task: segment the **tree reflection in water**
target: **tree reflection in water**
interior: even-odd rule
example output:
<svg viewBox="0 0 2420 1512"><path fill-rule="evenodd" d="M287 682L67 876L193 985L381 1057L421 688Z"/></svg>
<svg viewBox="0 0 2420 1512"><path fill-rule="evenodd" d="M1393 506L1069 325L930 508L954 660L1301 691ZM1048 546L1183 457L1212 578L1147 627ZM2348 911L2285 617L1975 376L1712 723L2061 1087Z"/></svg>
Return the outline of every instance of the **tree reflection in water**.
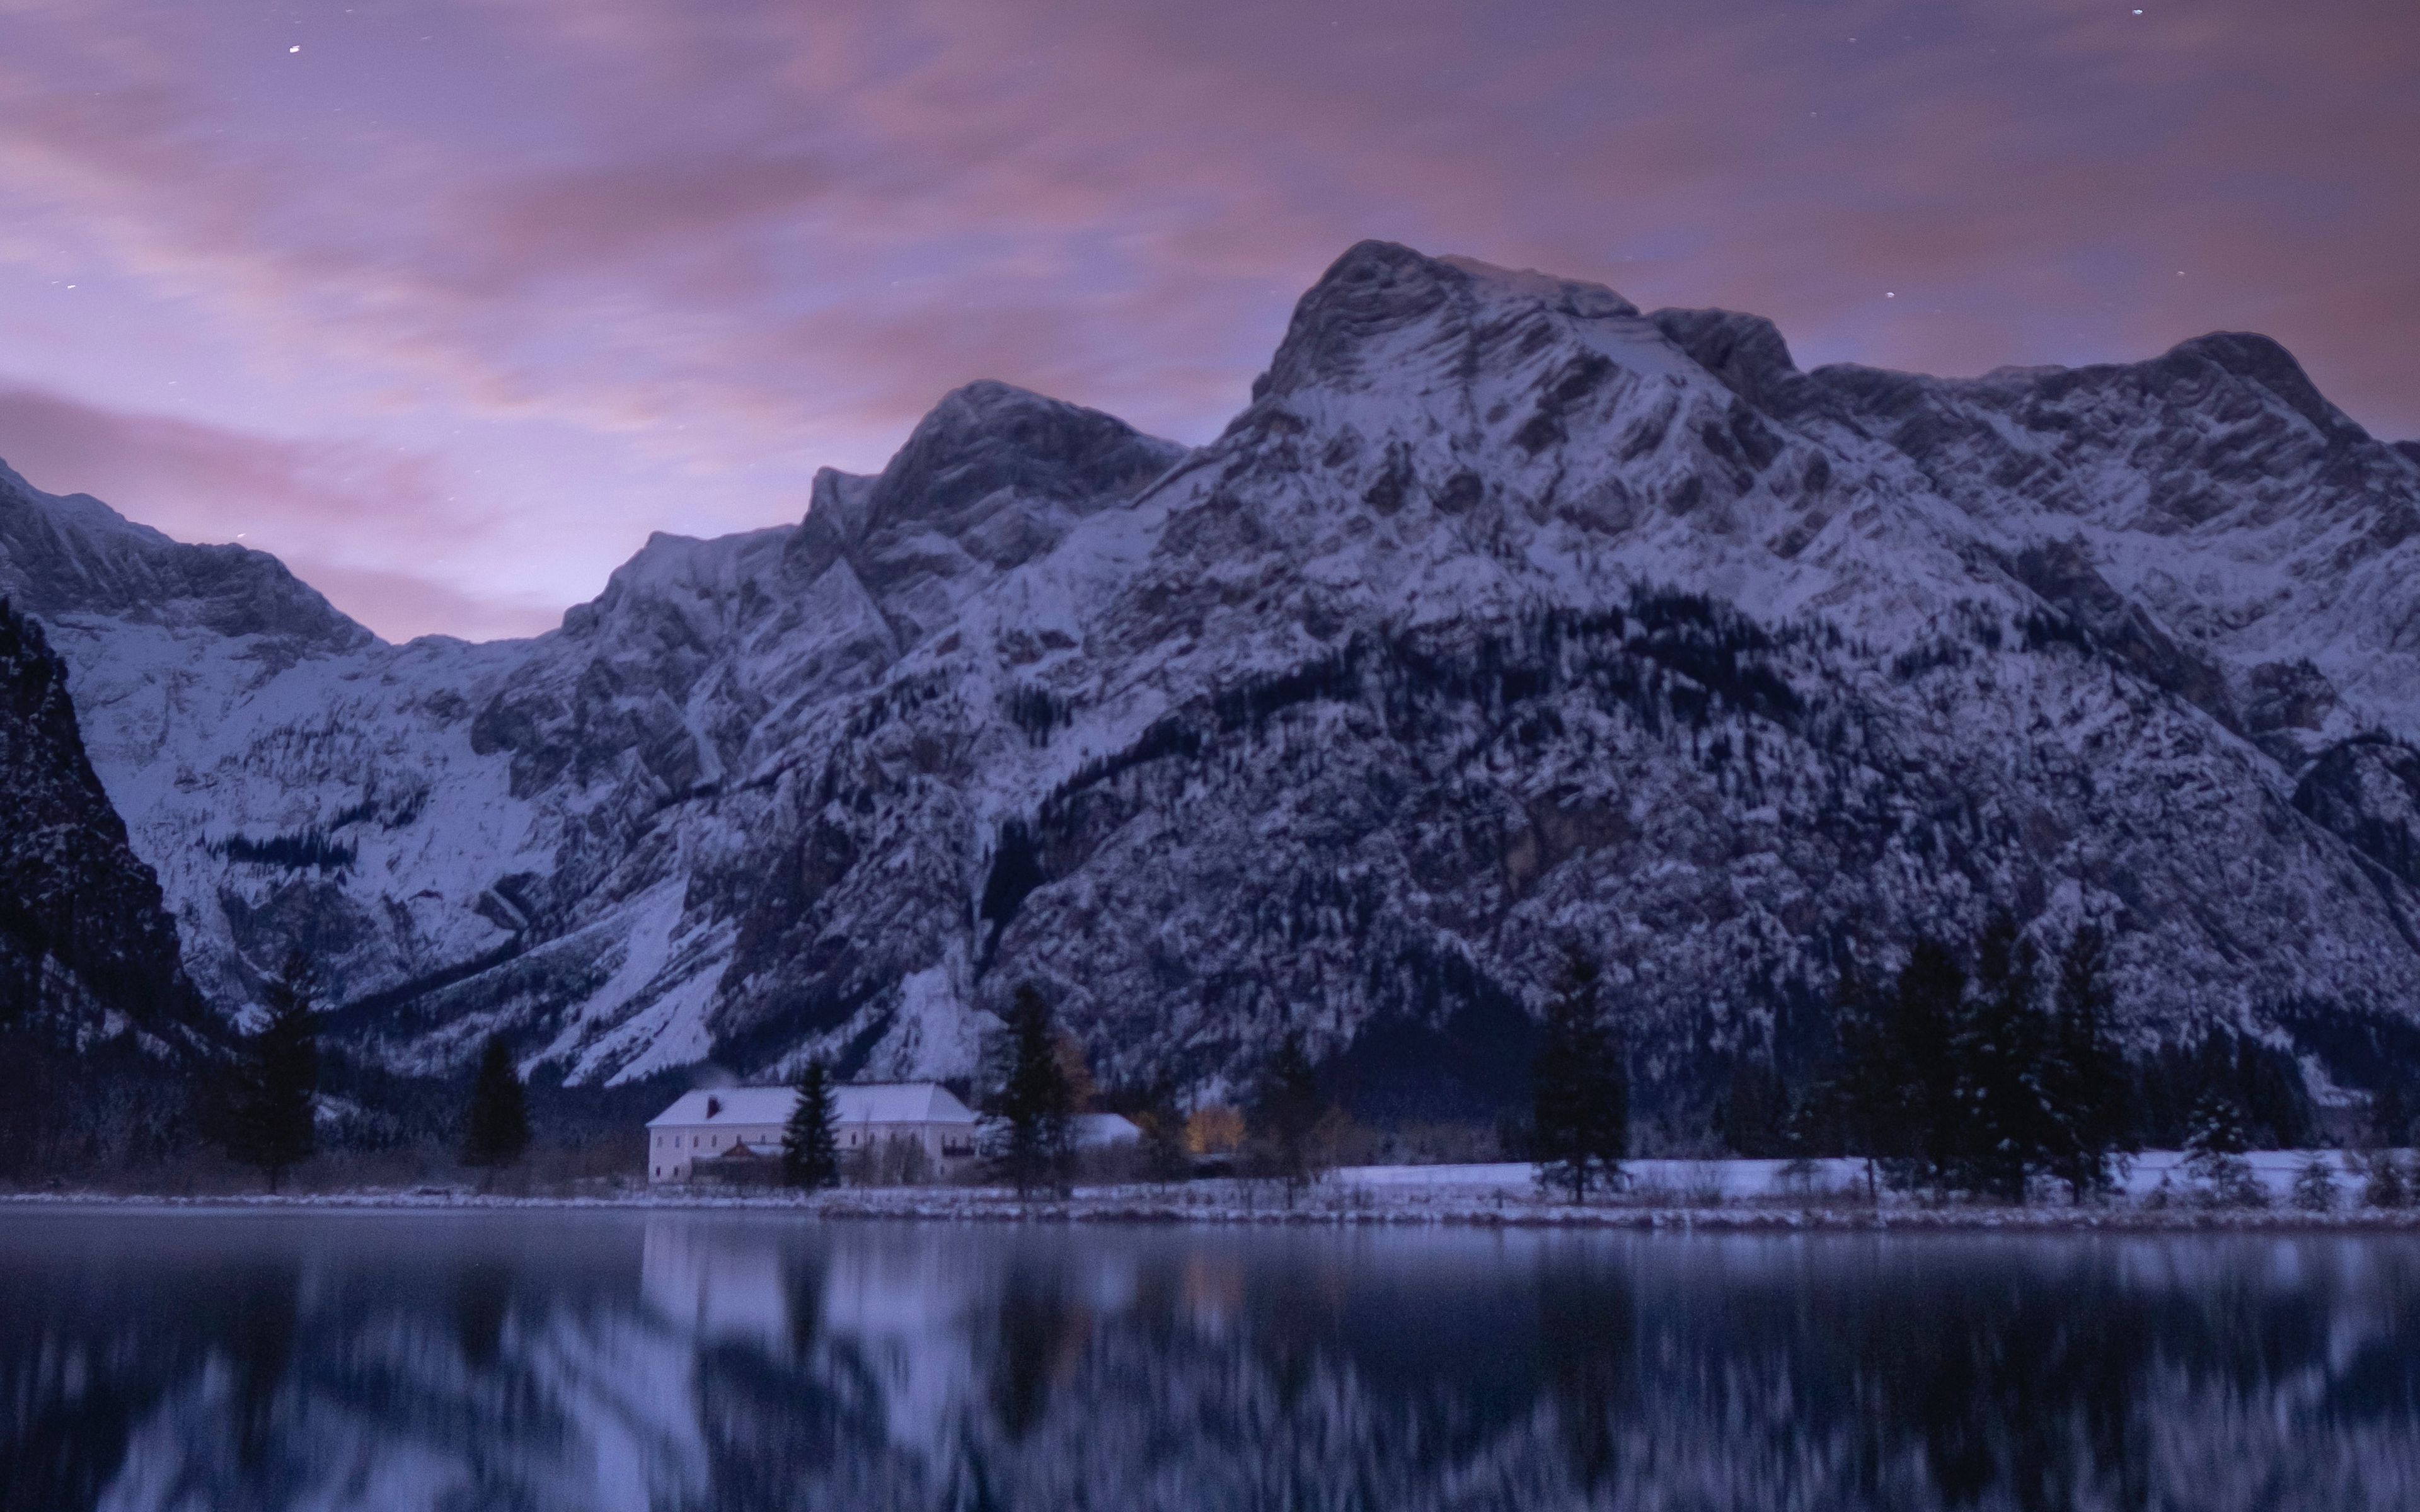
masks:
<svg viewBox="0 0 2420 1512"><path fill-rule="evenodd" d="M2302 1238L2117 1239L1792 1238L823 1226L775 1218L597 1214L174 1216L53 1212L10 1215L0 1250L0 1507L749 1508L767 1507L2327 1507L2420 1504L2420 1260L2395 1240Z"/></svg>
<svg viewBox="0 0 2420 1512"><path fill-rule="evenodd" d="M1593 1496L1617 1482L1624 1426L1634 1420L1639 1359L1636 1333L1636 1313L1627 1270L1612 1251L1587 1250L1544 1257L1539 1265L1536 1285L1542 1379L1552 1400L1554 1422L1575 1489Z"/></svg>

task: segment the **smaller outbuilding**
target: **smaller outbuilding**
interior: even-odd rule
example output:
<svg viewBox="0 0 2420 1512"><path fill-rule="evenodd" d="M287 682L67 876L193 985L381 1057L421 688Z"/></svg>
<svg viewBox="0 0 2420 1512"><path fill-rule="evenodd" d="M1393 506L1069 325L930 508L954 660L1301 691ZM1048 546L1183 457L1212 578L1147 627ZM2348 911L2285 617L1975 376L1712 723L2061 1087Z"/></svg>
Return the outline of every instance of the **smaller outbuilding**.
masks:
<svg viewBox="0 0 2420 1512"><path fill-rule="evenodd" d="M790 1087L736 1087L690 1090L648 1123L648 1167L652 1182L684 1182L716 1172L745 1174L779 1158L784 1131L799 1096ZM836 1131L843 1158L896 1160L911 1150L934 1172L944 1172L976 1156L979 1118L944 1087L933 1082L845 1083L833 1087Z"/></svg>
<svg viewBox="0 0 2420 1512"><path fill-rule="evenodd" d="M1072 1143L1078 1149L1095 1149L1139 1145L1142 1139L1142 1130L1125 1116L1112 1113L1078 1114L1073 1121Z"/></svg>

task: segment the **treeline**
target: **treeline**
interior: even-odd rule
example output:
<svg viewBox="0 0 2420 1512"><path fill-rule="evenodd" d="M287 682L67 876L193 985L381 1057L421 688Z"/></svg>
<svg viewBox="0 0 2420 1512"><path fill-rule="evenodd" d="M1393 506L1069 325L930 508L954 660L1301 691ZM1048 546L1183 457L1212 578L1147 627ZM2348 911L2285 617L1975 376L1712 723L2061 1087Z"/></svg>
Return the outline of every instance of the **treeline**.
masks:
<svg viewBox="0 0 2420 1512"><path fill-rule="evenodd" d="M1289 1032L1263 1067L1241 1111L1216 1105L1187 1109L1173 1076L1162 1076L1140 1088L1096 1091L1078 1043L1058 1026L1049 1003L1030 982L1016 990L1002 1033L990 1051L981 1103L985 1118L985 1149L991 1176L1025 1194L1068 1190L1078 1153L1072 1136L1075 1116L1089 1105L1124 1114L1143 1135L1129 1174L1156 1182L1175 1181L1204 1174L1238 1174L1280 1182L1289 1200L1334 1164L1343 1116L1324 1089L1299 1036Z"/></svg>
<svg viewBox="0 0 2420 1512"><path fill-rule="evenodd" d="M1901 1185L2024 1202L2036 1177L2055 1178L2078 1203L2115 1185L2114 1159L2133 1148L2127 1116L2128 1067L2112 1029L2104 936L2092 925L2079 929L2049 967L2010 916L1994 917L1965 959L1940 939L1919 938L1893 980L1869 986L1851 976L1839 1001L1840 1063L1825 1097L1849 1153L1868 1156Z"/></svg>
<svg viewBox="0 0 2420 1512"><path fill-rule="evenodd" d="M1172 1075L1139 1087L1103 1090L1095 1086L1081 1047L1060 1025L1040 988L1029 982L1016 988L1000 1033L987 1044L977 1086L967 1088L982 1116L979 1177L1015 1188L1021 1196L1066 1195L1086 1154L1109 1157L1118 1169L1102 1173L1165 1184L1204 1175L1238 1174L1275 1180L1291 1198L1334 1164L1344 1117L1324 1088L1298 1036L1288 1035L1264 1067L1242 1111L1216 1104L1187 1109ZM834 1074L824 1059L803 1063L792 1083L799 1095L783 1134L780 1169L785 1183L807 1191L838 1184L851 1177L838 1139ZM1140 1132L1140 1147L1115 1151L1081 1151L1076 1137L1078 1116L1094 1111L1121 1113ZM909 1181L935 1174L922 1169Z"/></svg>
<svg viewBox="0 0 2420 1512"><path fill-rule="evenodd" d="M2123 1157L2145 1148L2222 1152L2308 1147L2317 1133L2316 1114L2291 1055L2253 1036L2220 1026L2131 1057L2117 1036L2105 934L2085 925L2048 959L2005 913L1964 943L1931 935L1915 941L1895 972L1872 979L1850 967L1833 994L1833 1037L1791 1076L1768 1056L1740 1058L1714 1115L1716 1132L1733 1152L1752 1157L1865 1157L1895 1187L2019 1202L2047 1180L2079 1202L2113 1187ZM2400 1145L2411 1134L2404 1100L2388 1085L2373 1103L2373 1141Z"/></svg>
<svg viewBox="0 0 2420 1512"><path fill-rule="evenodd" d="M120 1036L80 1050L17 1025L0 1025L0 1181L27 1187L82 1178L93 1173L158 1168L192 1147L198 1136L185 1081L170 1067Z"/></svg>
<svg viewBox="0 0 2420 1512"><path fill-rule="evenodd" d="M197 1090L202 1133L227 1157L260 1173L273 1194L290 1172L323 1152L321 1112L329 1101L319 1038L324 1015L316 1004L313 976L301 956L290 956L282 971L262 984L268 1013L257 1029L242 1037L226 1061L205 1072ZM527 1092L503 1036L489 1037L467 1086L452 1088L451 1150L460 1165L490 1175L517 1165L528 1152L533 1139Z"/></svg>
<svg viewBox="0 0 2420 1512"><path fill-rule="evenodd" d="M208 1189L252 1177L274 1193L304 1166L338 1180L418 1178L467 1166L486 1182L526 1163L535 1149L556 1157L596 1147L596 1161L555 1159L552 1164L606 1171L633 1164L637 1123L661 1098L660 1087L618 1093L523 1085L505 1040L490 1037L467 1078L402 1076L331 1054L320 1043L325 1022L308 964L298 954L259 985L265 1014L251 1029L231 1031L208 1051L173 1060L113 1041L85 1053L52 1046L32 1036L0 1031L0 1180L26 1185L72 1181L155 1190Z"/></svg>

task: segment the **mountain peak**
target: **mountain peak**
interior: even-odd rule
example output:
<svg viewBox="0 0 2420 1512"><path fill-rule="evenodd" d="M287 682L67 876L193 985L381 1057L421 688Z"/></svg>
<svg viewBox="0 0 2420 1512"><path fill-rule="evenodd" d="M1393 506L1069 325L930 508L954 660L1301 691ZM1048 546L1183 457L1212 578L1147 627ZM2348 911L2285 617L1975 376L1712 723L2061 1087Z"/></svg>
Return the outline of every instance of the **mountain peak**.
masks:
<svg viewBox="0 0 2420 1512"><path fill-rule="evenodd" d="M1001 491L1087 509L1110 496L1129 494L1180 458L1185 448L1148 437L1110 415L993 380L979 380L952 391L922 420L873 485L869 523L877 526L919 518L950 534L958 518Z"/></svg>
<svg viewBox="0 0 2420 1512"><path fill-rule="evenodd" d="M1497 296L1535 301L1560 314L1581 318L1633 317L1640 313L1636 306L1605 285L1524 269L1508 269L1475 258L1446 254L1434 261L1465 276L1474 285Z"/></svg>
<svg viewBox="0 0 2420 1512"><path fill-rule="evenodd" d="M1637 317L1637 307L1602 285L1525 270L1510 270L1463 255L1431 256L1397 243L1368 239L1348 249L1297 302L1285 335L1264 378L1255 385L1254 398L1358 373L1372 343L1450 312L1497 303L1519 304L1574 319Z"/></svg>
<svg viewBox="0 0 2420 1512"><path fill-rule="evenodd" d="M88 494L59 496L43 493L0 464L0 592L40 616L80 612L126 616L165 625L194 625L228 636L257 636L281 645L286 655L346 652L368 644L375 639L269 554L233 544L190 545L126 518Z"/></svg>
<svg viewBox="0 0 2420 1512"><path fill-rule="evenodd" d="M1786 341L1776 324L1766 317L1719 309L1668 309L1656 311L1650 318L1660 331L1693 360L1751 405L1774 409L1782 388L1800 374Z"/></svg>
<svg viewBox="0 0 2420 1512"><path fill-rule="evenodd" d="M2169 366L2196 363L2209 363L2237 378L2264 388L2324 433L2350 426L2351 422L2324 398L2288 349L2273 338L2253 332L2220 332L2187 340L2171 348L2159 362Z"/></svg>
<svg viewBox="0 0 2420 1512"><path fill-rule="evenodd" d="M784 547L785 569L798 582L812 582L837 563L847 562L856 583L875 598L901 643L913 643L928 627L946 621L970 587L1050 549L1081 517L1129 500L1187 455L1186 447L1144 435L1113 416L997 381L982 379L951 392L923 418L878 476L870 479L827 470L817 476L808 515Z"/></svg>

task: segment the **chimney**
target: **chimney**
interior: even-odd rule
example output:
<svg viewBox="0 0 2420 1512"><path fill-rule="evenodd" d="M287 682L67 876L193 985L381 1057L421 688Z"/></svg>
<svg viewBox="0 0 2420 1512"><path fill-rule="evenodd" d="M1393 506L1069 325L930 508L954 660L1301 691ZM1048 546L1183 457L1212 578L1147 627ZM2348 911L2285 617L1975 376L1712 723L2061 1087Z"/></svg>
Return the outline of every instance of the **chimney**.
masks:
<svg viewBox="0 0 2420 1512"><path fill-rule="evenodd" d="M719 1098L710 1095L707 1100L706 1106L706 1116L709 1119L718 1116L721 1110L722 1105Z"/></svg>

